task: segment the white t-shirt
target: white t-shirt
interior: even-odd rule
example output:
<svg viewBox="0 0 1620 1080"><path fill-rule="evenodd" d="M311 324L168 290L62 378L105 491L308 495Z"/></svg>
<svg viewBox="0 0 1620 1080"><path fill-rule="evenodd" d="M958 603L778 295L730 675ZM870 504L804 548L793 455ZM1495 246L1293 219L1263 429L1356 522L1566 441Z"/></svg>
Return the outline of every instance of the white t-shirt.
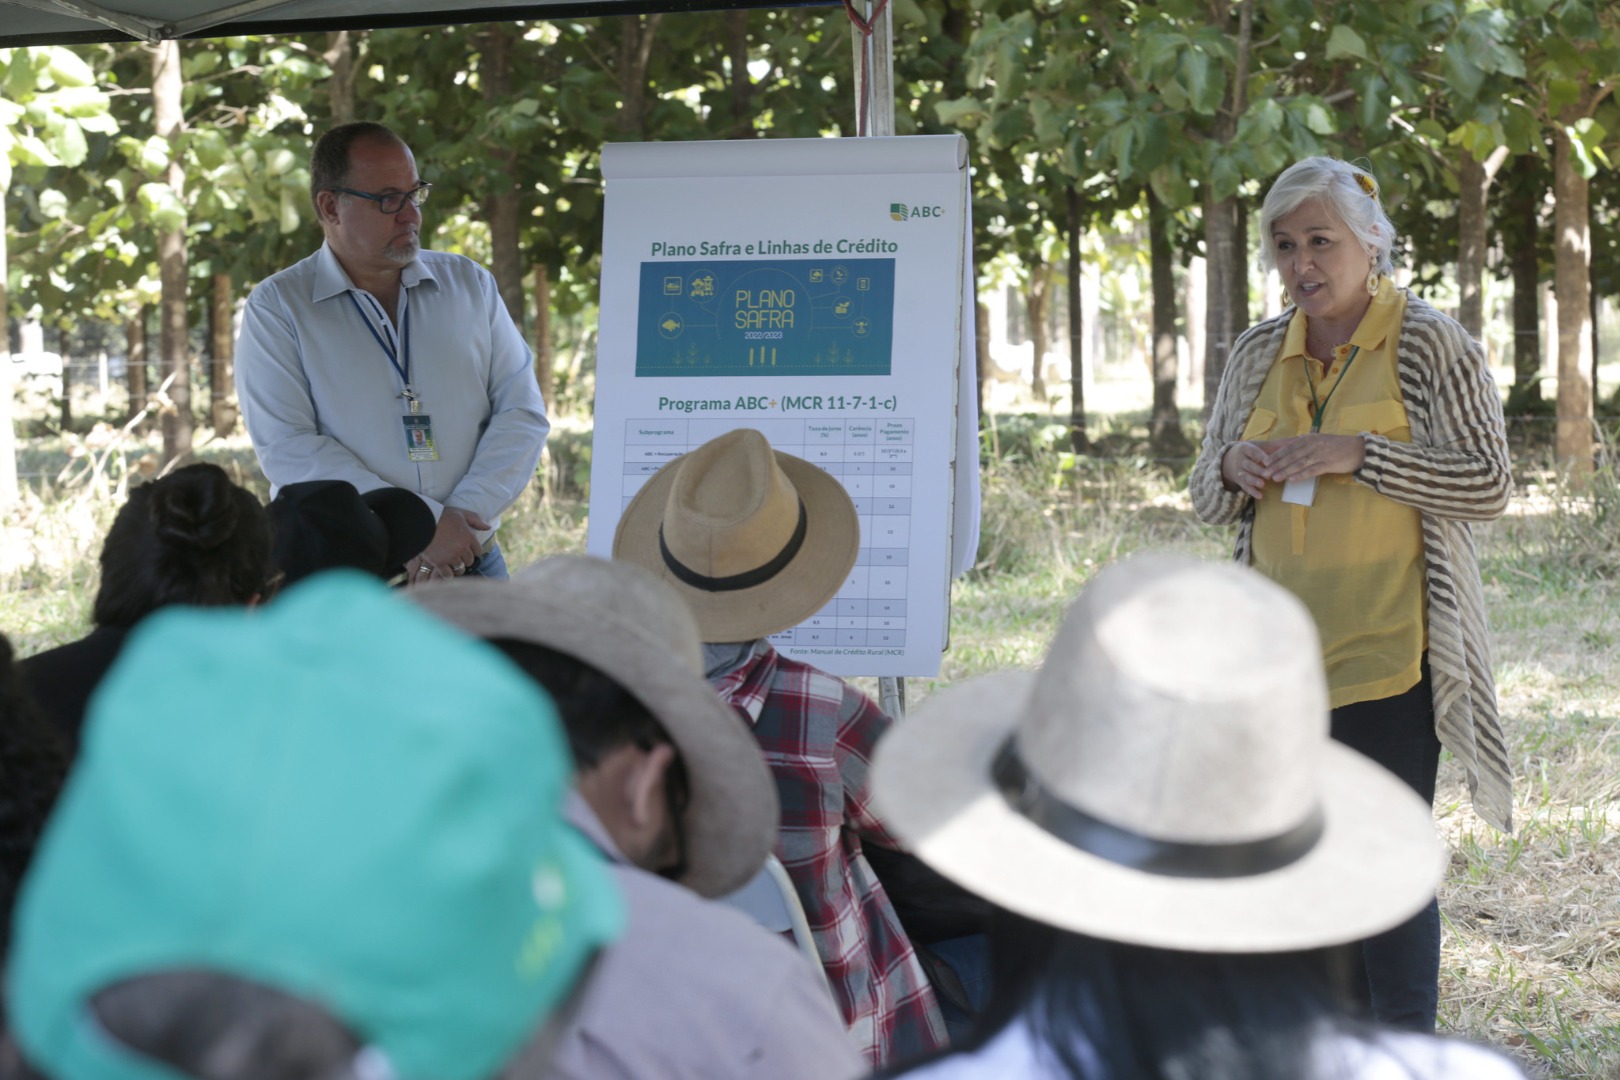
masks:
<svg viewBox="0 0 1620 1080"><path fill-rule="evenodd" d="M1317 1050L1321 1076L1359 1080L1525 1080L1525 1074L1509 1059L1489 1049L1466 1042L1402 1032L1380 1032L1370 1041L1336 1033L1324 1039ZM901 1074L908 1080L1067 1080L1055 1058L1034 1038L1024 1020L1015 1020L977 1051L955 1054ZM1101 1063L1088 1045L1075 1047L1083 1064L1095 1075L1102 1075Z"/></svg>

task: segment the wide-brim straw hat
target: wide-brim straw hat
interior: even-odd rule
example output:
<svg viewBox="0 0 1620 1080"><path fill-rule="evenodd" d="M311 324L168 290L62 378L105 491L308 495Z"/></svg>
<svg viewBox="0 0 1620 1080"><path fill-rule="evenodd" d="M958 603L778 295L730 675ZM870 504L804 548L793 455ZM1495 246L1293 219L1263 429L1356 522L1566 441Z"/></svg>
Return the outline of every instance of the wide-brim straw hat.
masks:
<svg viewBox="0 0 1620 1080"><path fill-rule="evenodd" d="M1039 672L1000 674L962 684L926 701L879 745L874 764L874 805L894 835L939 872L1006 909L1062 929L1127 944L1209 953L1262 953L1312 948L1361 939L1404 921L1431 900L1445 864L1428 805L1393 774L1329 738L1329 706L1318 637L1311 616L1291 594L1245 567L1160 555L1135 558L1101 572L1074 604Z"/></svg>
<svg viewBox="0 0 1620 1080"><path fill-rule="evenodd" d="M640 489L620 518L612 548L615 558L642 565L674 588L694 611L704 642L741 642L768 636L800 623L831 601L855 564L859 543L859 526L853 502L840 483L819 467L789 454L773 451L764 436L754 429L737 428L668 463Z"/></svg>
<svg viewBox="0 0 1620 1080"><path fill-rule="evenodd" d="M775 783L753 734L736 711L719 698L704 676L700 639L691 614L672 591L638 567L587 556L569 555L546 558L517 573L509 582L472 578L443 580L411 590L409 596L440 617L483 639L510 639L543 646L586 663L621 685L649 710L668 733L680 755L689 782L690 798L683 821L688 868L680 882L706 898L737 890L758 872L778 835L779 807Z"/></svg>

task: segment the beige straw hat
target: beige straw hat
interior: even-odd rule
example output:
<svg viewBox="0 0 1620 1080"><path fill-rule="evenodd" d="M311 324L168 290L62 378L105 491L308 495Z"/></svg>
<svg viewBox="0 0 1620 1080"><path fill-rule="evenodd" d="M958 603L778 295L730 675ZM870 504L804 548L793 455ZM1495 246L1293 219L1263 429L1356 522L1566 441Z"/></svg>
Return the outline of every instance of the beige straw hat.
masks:
<svg viewBox="0 0 1620 1080"><path fill-rule="evenodd" d="M587 663L623 686L655 716L678 749L690 783L691 797L684 821L689 868L680 882L706 898L724 895L739 888L758 872L778 835L779 809L775 783L753 735L736 712L718 697L704 677L699 635L690 613L670 589L637 567L586 556L570 555L546 558L520 571L508 582L474 578L447 579L411 590L406 594L439 617L483 639L513 639L540 645Z"/></svg>
<svg viewBox="0 0 1620 1080"><path fill-rule="evenodd" d="M1292 594L1247 568L1158 554L1135 558L1101 572L1075 602L1039 672L996 675L962 684L927 700L878 746L873 775L875 807L894 833L932 867L1003 908L1069 931L1122 943L1210 953L1276 952L1357 940L1402 922L1431 899L1445 864L1427 805L1393 774L1328 738L1329 707L1318 639L1311 617Z"/></svg>
<svg viewBox="0 0 1620 1080"><path fill-rule="evenodd" d="M841 484L822 469L791 455L772 451L763 434L737 428L666 464L635 496L620 519L613 545L614 557L644 566L675 588L695 612L704 642L742 642L764 637L795 625L827 605L845 581L858 556L859 528L854 505Z"/></svg>

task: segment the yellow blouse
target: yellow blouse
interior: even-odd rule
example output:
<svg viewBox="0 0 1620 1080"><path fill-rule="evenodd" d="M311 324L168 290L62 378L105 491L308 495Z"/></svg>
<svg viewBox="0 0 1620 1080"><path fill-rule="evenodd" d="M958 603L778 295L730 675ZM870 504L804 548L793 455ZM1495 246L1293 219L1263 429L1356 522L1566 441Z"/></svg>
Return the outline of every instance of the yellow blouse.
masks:
<svg viewBox="0 0 1620 1080"><path fill-rule="evenodd" d="M1252 566L1299 596L1313 615L1322 638L1332 708L1399 695L1417 685L1426 638L1424 622L1424 554L1420 511L1387 498L1343 473L1320 477L1310 507L1281 502L1282 484L1269 483L1255 510ZM1282 439L1310 432L1312 421L1312 390L1325 409L1320 430L1323 434L1382 434L1393 441L1410 442L1410 430L1397 375L1396 345L1406 300L1386 277L1350 341L1336 348L1330 364L1306 355L1306 316L1297 311L1243 433L1244 440Z"/></svg>

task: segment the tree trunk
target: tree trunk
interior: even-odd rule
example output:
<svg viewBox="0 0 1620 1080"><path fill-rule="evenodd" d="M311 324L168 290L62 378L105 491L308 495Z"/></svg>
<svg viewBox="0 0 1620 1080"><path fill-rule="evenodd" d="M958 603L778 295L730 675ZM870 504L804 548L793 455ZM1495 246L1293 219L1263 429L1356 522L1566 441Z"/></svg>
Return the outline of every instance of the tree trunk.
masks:
<svg viewBox="0 0 1620 1080"><path fill-rule="evenodd" d="M167 394L170 405L163 410L162 422L164 467L190 454L193 438L187 310L187 254L184 228L160 232L158 239L158 256L161 284L160 325L161 368L168 383ZM153 46L153 121L156 135L169 143L171 158L163 179L178 198L183 201L184 177L180 140L183 129L183 112L180 43L170 40Z"/></svg>
<svg viewBox="0 0 1620 1080"><path fill-rule="evenodd" d="M558 415L559 410L555 398L554 354L552 345L551 290L548 269L543 263L534 268L534 297L536 314L533 335L534 369L538 388L550 416Z"/></svg>
<svg viewBox="0 0 1620 1080"><path fill-rule="evenodd" d="M1153 384L1153 402L1150 423L1150 441L1158 456L1178 456L1186 452L1187 444L1180 427L1176 397L1178 368L1176 327L1177 314L1171 244L1169 235L1170 215L1150 186L1147 191L1152 315L1151 365Z"/></svg>
<svg viewBox="0 0 1620 1080"><path fill-rule="evenodd" d="M656 31L662 14L629 16L619 19L620 33L616 70L621 100L618 127L621 134L639 139L645 139L647 72Z"/></svg>
<svg viewBox="0 0 1620 1080"><path fill-rule="evenodd" d="M486 215L491 229L491 261L490 268L507 311L521 334L524 324L524 298L519 241L521 209L520 203L521 193L514 188L492 196L485 200Z"/></svg>
<svg viewBox="0 0 1620 1080"><path fill-rule="evenodd" d="M127 321L125 326L126 342L126 373L129 402L129 422L134 423L137 416L146 408L149 395L147 326L149 321L150 307L143 304L139 309L136 317Z"/></svg>
<svg viewBox="0 0 1620 1080"><path fill-rule="evenodd" d="M1206 199L1204 209L1207 294L1205 340L1203 417L1207 421L1214 402L1231 348L1242 328L1238 323L1231 278L1242 272L1237 260L1235 199L1218 200Z"/></svg>
<svg viewBox="0 0 1620 1080"><path fill-rule="evenodd" d="M1513 282L1514 380L1510 397L1519 407L1533 407L1542 401L1540 378L1542 365L1540 314L1540 272L1538 248L1540 194L1538 158L1527 153L1516 158L1513 180L1503 221L1504 244L1507 248Z"/></svg>
<svg viewBox="0 0 1620 1080"><path fill-rule="evenodd" d="M1569 138L1562 123L1554 126L1555 254L1555 289L1557 294L1558 362L1556 456L1559 466L1578 481L1591 471L1593 447L1593 405L1590 379L1589 284L1590 243L1589 184L1574 165Z"/></svg>
<svg viewBox="0 0 1620 1080"><path fill-rule="evenodd" d="M730 123L727 139L745 139L753 136L753 105L754 85L748 67L748 40L749 12L744 9L727 12L725 16L727 56L729 61Z"/></svg>
<svg viewBox="0 0 1620 1080"><path fill-rule="evenodd" d="M1487 233L1485 215L1487 190L1489 182L1484 164L1465 148L1461 153L1458 171L1459 197L1457 273L1459 290L1458 321L1472 338L1481 339L1483 326L1483 279Z"/></svg>
<svg viewBox="0 0 1620 1080"><path fill-rule="evenodd" d="M65 335L58 333L58 346L57 351L62 361L61 392L59 415L59 428L64 433L71 432L73 423L72 394L73 387L71 359L66 353L61 340Z"/></svg>
<svg viewBox="0 0 1620 1080"><path fill-rule="evenodd" d="M521 188L518 175L516 150L503 144L485 147L500 179L491 181L491 191L484 201L485 214L491 230L491 271L508 312L521 333L524 323L524 301L519 236L521 213ZM510 94L512 41L515 31L511 23L495 23L484 34L484 62L481 78L483 100L492 109L500 108Z"/></svg>
<svg viewBox="0 0 1620 1080"><path fill-rule="evenodd" d="M238 412L235 405L234 371L233 283L230 273L217 272L212 275L211 302L209 312L211 365L210 370L210 422L216 436L225 436L234 433L238 419Z"/></svg>
<svg viewBox="0 0 1620 1080"><path fill-rule="evenodd" d="M1085 361L1084 338L1084 315L1082 299L1082 267L1081 244L1085 226L1081 193L1071 184L1066 192L1066 224L1069 322L1071 414L1070 419L1071 447L1076 454L1089 452L1089 440L1085 415L1084 380Z"/></svg>
<svg viewBox="0 0 1620 1080"><path fill-rule="evenodd" d="M1242 234L1246 227L1246 217L1235 195L1216 200L1212 188L1206 185L1203 205L1208 302L1206 315L1203 419L1209 417L1231 347L1247 323L1246 238ZM1239 120L1247 110L1246 91L1251 59L1254 0L1240 0L1237 7L1240 28L1232 44L1235 58L1234 73L1213 128L1214 140L1223 146L1234 138ZM1231 3L1220 0L1218 24L1224 24L1231 15Z"/></svg>
<svg viewBox="0 0 1620 1080"><path fill-rule="evenodd" d="M1050 268L1042 261L1037 261L1030 267L1026 295L1026 306L1033 357L1031 384L1031 393L1037 403L1048 402L1048 391L1044 371L1045 357L1049 343L1047 321L1050 278Z"/></svg>
<svg viewBox="0 0 1620 1080"><path fill-rule="evenodd" d="M1460 297L1458 320L1473 338L1483 339L1483 285L1487 247L1487 209L1488 193L1497 173L1508 154L1508 148L1504 146L1495 149L1486 161L1481 162L1466 150L1462 150L1458 177L1460 190L1458 248L1458 274Z"/></svg>
<svg viewBox="0 0 1620 1080"><path fill-rule="evenodd" d="M331 114L330 125L335 126L352 122L355 118L353 47L349 31L343 30L328 33L328 47L321 57L332 73L327 88Z"/></svg>

